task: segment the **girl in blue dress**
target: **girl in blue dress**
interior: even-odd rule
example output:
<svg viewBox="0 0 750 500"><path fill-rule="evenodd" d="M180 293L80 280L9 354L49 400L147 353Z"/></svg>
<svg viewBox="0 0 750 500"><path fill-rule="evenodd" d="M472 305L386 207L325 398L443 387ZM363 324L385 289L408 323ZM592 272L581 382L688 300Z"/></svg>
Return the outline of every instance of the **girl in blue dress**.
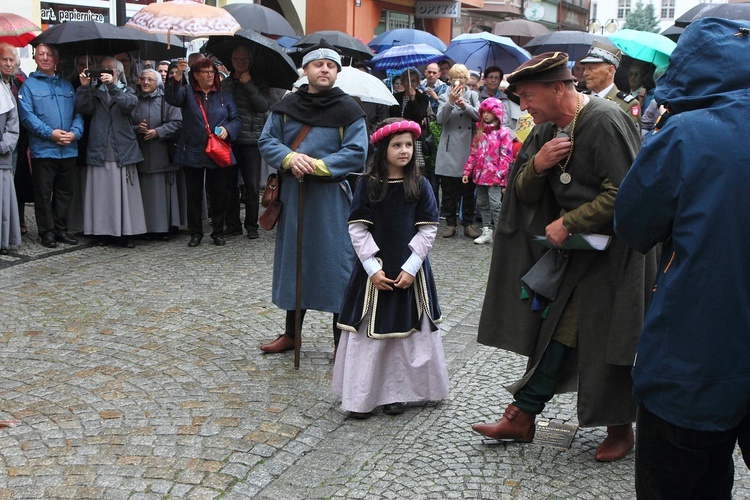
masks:
<svg viewBox="0 0 750 500"><path fill-rule="evenodd" d="M338 323L342 333L335 360L332 388L342 399L342 408L355 418L367 418L376 407L381 406L387 415L401 414L407 402L440 401L448 394L448 374L438 325L442 320L428 254L433 244L439 222L438 212L431 186L415 165L414 142L422 133L417 123L399 118L384 120L370 139L376 149L371 169L357 184L349 218L349 232L353 246L361 264L356 266L349 281Z"/></svg>

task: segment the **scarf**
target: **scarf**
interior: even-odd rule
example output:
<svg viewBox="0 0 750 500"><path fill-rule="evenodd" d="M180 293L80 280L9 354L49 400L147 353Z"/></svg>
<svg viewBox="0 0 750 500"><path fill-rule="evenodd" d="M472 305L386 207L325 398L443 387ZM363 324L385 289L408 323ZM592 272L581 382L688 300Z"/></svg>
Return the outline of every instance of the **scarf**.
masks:
<svg viewBox="0 0 750 500"><path fill-rule="evenodd" d="M301 123L313 126L330 127L340 127L349 125L358 119L365 116L363 109L347 94L343 92L340 88L334 87L319 93L312 93L308 92L309 85L302 85L297 91L285 97L271 108L272 112L284 114Z"/></svg>
<svg viewBox="0 0 750 500"><path fill-rule="evenodd" d="M8 112L14 108L16 104L12 93L8 85L3 82L2 87L4 88L0 92L0 114L4 114Z"/></svg>

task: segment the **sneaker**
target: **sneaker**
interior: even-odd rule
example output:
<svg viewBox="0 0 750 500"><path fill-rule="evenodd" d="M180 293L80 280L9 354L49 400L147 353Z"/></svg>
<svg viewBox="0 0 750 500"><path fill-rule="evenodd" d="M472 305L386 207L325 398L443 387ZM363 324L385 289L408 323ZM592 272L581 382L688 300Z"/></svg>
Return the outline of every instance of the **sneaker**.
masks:
<svg viewBox="0 0 750 500"><path fill-rule="evenodd" d="M482 231L482 235L473 240L475 244L487 244L493 242L493 230L489 227L483 227Z"/></svg>
<svg viewBox="0 0 750 500"><path fill-rule="evenodd" d="M456 233L456 229L455 226L447 226L443 231L442 233L442 237L447 238L453 237Z"/></svg>
<svg viewBox="0 0 750 500"><path fill-rule="evenodd" d="M481 233L475 228L471 225L467 225L465 226L464 227L464 236L472 239L480 237L482 233Z"/></svg>

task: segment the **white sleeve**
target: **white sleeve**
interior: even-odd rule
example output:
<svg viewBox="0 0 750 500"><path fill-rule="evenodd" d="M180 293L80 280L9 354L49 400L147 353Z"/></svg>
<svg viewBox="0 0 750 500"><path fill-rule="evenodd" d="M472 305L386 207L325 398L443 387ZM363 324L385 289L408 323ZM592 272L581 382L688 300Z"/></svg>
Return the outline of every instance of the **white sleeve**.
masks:
<svg viewBox="0 0 750 500"><path fill-rule="evenodd" d="M410 256L401 268L412 276L416 276L424 260L432 247L437 232L438 226L434 224L419 225L419 229L410 242L409 247L412 251Z"/></svg>

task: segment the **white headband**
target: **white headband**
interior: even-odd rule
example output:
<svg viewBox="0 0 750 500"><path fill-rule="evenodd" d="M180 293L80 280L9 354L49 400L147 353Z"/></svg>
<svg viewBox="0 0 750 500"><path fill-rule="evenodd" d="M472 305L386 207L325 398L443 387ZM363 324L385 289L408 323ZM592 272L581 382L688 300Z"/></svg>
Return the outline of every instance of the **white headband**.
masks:
<svg viewBox="0 0 750 500"><path fill-rule="evenodd" d="M311 51L304 56L302 61L302 65L303 69L309 62L316 60L327 59L332 61L336 63L339 70L341 70L341 58L338 52L334 50L326 48L319 48Z"/></svg>

